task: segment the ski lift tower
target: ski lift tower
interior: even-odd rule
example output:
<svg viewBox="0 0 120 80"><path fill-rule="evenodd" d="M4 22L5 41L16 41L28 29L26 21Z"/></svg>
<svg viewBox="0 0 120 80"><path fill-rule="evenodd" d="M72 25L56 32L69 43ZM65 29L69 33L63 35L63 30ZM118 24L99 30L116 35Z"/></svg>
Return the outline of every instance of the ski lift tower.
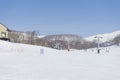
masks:
<svg viewBox="0 0 120 80"><path fill-rule="evenodd" d="M97 39L97 52L99 55L100 51L100 39L104 38L103 37L97 36L93 37Z"/></svg>

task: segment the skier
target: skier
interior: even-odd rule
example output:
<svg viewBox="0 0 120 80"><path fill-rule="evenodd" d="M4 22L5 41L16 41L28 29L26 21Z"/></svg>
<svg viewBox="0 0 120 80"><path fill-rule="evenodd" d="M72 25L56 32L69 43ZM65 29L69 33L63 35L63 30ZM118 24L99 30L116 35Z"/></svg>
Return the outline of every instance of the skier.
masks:
<svg viewBox="0 0 120 80"><path fill-rule="evenodd" d="M40 54L44 54L44 49L42 47L40 50Z"/></svg>

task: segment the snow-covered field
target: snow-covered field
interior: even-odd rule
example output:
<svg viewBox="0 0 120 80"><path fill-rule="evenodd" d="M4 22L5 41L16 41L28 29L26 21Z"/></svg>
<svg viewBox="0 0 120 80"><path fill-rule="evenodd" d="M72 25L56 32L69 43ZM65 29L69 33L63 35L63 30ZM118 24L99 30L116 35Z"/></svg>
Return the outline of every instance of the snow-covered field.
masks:
<svg viewBox="0 0 120 80"><path fill-rule="evenodd" d="M100 54L98 54L96 53L96 49L91 49L84 51L85 50L78 51L80 50L71 50L70 52L66 51L61 51L43 47L38 46L34 46L22 44L18 44L1 41L0 42L0 80L120 80L120 47L113 46L111 47L103 48ZM109 49L109 53L108 51Z"/></svg>

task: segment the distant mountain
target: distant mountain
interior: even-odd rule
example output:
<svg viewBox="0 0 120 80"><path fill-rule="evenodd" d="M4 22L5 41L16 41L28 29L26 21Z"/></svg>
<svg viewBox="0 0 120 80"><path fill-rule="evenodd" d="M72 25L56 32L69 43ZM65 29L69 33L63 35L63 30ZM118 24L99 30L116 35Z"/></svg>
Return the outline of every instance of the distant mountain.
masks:
<svg viewBox="0 0 120 80"><path fill-rule="evenodd" d="M119 35L120 35L120 31L116 31L111 33L100 34L88 37L84 38L85 40L90 41L94 41L96 36L102 37L103 38L99 40L102 42L105 42L110 41Z"/></svg>
<svg viewBox="0 0 120 80"><path fill-rule="evenodd" d="M56 35L49 35L42 38L45 39L49 41L53 41L57 40L66 41L72 42L73 41L84 41L84 39L77 35L67 34L60 34Z"/></svg>
<svg viewBox="0 0 120 80"><path fill-rule="evenodd" d="M55 49L64 49L62 50L66 49L70 50L71 49L80 49L78 50L83 49L87 49L91 47L90 43L91 45L91 43L85 40L79 36L78 35L66 34L58 34L54 35L51 35L45 36L39 39L42 39L39 41L43 41L41 42L43 46L47 46Z"/></svg>

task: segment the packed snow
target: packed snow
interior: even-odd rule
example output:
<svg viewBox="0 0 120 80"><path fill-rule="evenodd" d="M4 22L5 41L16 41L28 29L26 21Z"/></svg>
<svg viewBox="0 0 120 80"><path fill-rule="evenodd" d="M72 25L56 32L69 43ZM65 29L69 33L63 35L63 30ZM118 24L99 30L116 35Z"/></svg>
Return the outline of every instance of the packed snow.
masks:
<svg viewBox="0 0 120 80"><path fill-rule="evenodd" d="M120 47L114 46L103 48L101 48L101 53L99 54L96 53L96 48L85 50L72 50L68 52L67 50L57 50L39 46L35 46L22 44L13 43L2 41L0 41L0 80L120 80Z"/></svg>

